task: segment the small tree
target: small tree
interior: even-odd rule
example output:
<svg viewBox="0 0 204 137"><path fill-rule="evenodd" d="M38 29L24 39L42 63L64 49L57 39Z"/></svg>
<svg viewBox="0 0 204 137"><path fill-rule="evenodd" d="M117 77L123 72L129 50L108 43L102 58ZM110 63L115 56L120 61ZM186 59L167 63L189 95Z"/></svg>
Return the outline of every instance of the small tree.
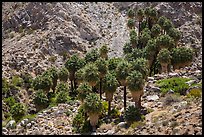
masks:
<svg viewBox="0 0 204 137"><path fill-rule="evenodd" d="M94 93L91 93L87 95L84 101L84 107L85 111L88 115L90 120L90 123L93 128L94 132L95 131L97 123L98 123L98 119L100 114L101 114L103 108L102 101L100 100L98 95Z"/></svg>
<svg viewBox="0 0 204 137"><path fill-rule="evenodd" d="M111 106L111 102L113 98L113 94L116 90L118 85L118 82L115 76L114 77L111 73L107 73L105 76L104 80L103 81L104 85L103 83L103 90L105 91L106 99L107 100L109 104L108 113L110 116Z"/></svg>
<svg viewBox="0 0 204 137"><path fill-rule="evenodd" d="M39 111L45 108L49 105L49 100L47 96L41 88L39 91L38 89L34 95L34 99L33 100L36 107L37 111Z"/></svg>
<svg viewBox="0 0 204 137"><path fill-rule="evenodd" d="M135 21L134 20L130 18L131 19L128 19L127 25L129 29L134 29L135 23Z"/></svg>
<svg viewBox="0 0 204 137"><path fill-rule="evenodd" d="M107 63L105 59L101 58L100 58L96 61L96 65L99 72L99 77L100 81L99 86L100 86L99 89L100 95L100 99L102 99L102 80L106 74L108 70Z"/></svg>
<svg viewBox="0 0 204 137"><path fill-rule="evenodd" d="M157 57L158 57L158 59L162 67L162 72L168 73L167 72L167 67L171 60L171 56L169 50L165 49L164 49L160 50L160 51Z"/></svg>
<svg viewBox="0 0 204 137"><path fill-rule="evenodd" d="M62 67L58 73L59 80L63 82L67 82L69 75L69 71L64 67Z"/></svg>
<svg viewBox="0 0 204 137"><path fill-rule="evenodd" d="M10 111L12 115L12 117L16 120L14 121L19 121L26 113L26 109L24 104L20 103L16 103L11 107L11 111Z"/></svg>
<svg viewBox="0 0 204 137"><path fill-rule="evenodd" d="M133 99L133 100L135 103L135 107L141 108L141 97L144 93L143 91L144 83L145 83L142 75L139 71L135 70L134 71L133 70L127 78L128 88L130 91L132 95Z"/></svg>

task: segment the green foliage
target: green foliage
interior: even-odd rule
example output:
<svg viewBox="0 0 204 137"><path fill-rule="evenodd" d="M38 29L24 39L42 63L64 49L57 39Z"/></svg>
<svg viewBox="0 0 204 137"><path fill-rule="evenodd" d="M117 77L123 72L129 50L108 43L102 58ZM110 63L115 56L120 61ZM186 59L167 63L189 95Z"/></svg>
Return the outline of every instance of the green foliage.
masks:
<svg viewBox="0 0 204 137"><path fill-rule="evenodd" d="M161 29L160 25L156 24L152 26L154 27L151 28L151 35L154 37L160 36L158 35L161 33Z"/></svg>
<svg viewBox="0 0 204 137"><path fill-rule="evenodd" d="M114 58L110 58L108 61L108 69L109 71L114 70L115 70L118 64L121 60L121 58L113 57Z"/></svg>
<svg viewBox="0 0 204 137"><path fill-rule="evenodd" d="M129 20L128 18L127 26L131 29L134 27L135 23L134 19L130 18Z"/></svg>
<svg viewBox="0 0 204 137"><path fill-rule="evenodd" d="M102 78L104 77L107 72L108 68L106 60L102 58L100 58L95 62L99 72L99 77Z"/></svg>
<svg viewBox="0 0 204 137"><path fill-rule="evenodd" d="M187 97L189 97L200 98L201 96L202 90L199 88L194 88L192 89L191 89L187 95Z"/></svg>
<svg viewBox="0 0 204 137"><path fill-rule="evenodd" d="M156 43L159 48L165 48L170 49L174 47L175 45L174 44L174 40L168 35L160 35L160 36L156 38Z"/></svg>
<svg viewBox="0 0 204 137"><path fill-rule="evenodd" d="M147 46L146 45L149 39L150 41L151 37L151 35L147 32L149 31L144 31L145 29L142 31L142 34L140 38L140 40L143 44L143 46Z"/></svg>
<svg viewBox="0 0 204 137"><path fill-rule="evenodd" d="M126 42L123 48L123 53L126 54L131 53L133 49L130 43L131 42L127 42L127 44Z"/></svg>
<svg viewBox="0 0 204 137"><path fill-rule="evenodd" d="M155 8L151 8L149 14L150 19L154 21L157 19L158 14L156 9Z"/></svg>
<svg viewBox="0 0 204 137"><path fill-rule="evenodd" d="M133 18L135 15L135 13L133 9L129 9L127 13L127 14L129 18Z"/></svg>
<svg viewBox="0 0 204 137"><path fill-rule="evenodd" d="M103 45L100 49L99 51L100 53L100 57L107 59L108 57L107 53L108 55L108 49L107 45Z"/></svg>
<svg viewBox="0 0 204 137"><path fill-rule="evenodd" d="M47 95L45 94L43 90L39 90L35 92L37 93L34 94L34 99L33 100L36 105L45 107L48 106L49 102Z"/></svg>
<svg viewBox="0 0 204 137"><path fill-rule="evenodd" d="M66 92L69 93L69 88L68 84L64 82L60 82L56 87L56 93L62 92Z"/></svg>
<svg viewBox="0 0 204 137"><path fill-rule="evenodd" d="M158 52L158 56L157 56L160 63L168 63L169 64L171 60L171 56L169 50L165 49L161 49L159 53Z"/></svg>
<svg viewBox="0 0 204 137"><path fill-rule="evenodd" d="M146 20L143 20L141 23L141 31L145 29L146 28L148 28L148 24Z"/></svg>
<svg viewBox="0 0 204 137"><path fill-rule="evenodd" d="M143 76L139 71L135 70L131 72L127 78L128 88L130 91L135 91L142 90L144 85L144 81Z"/></svg>
<svg viewBox="0 0 204 137"><path fill-rule="evenodd" d="M9 92L10 91L9 84L8 80L6 78L2 78L2 93L3 95L7 95Z"/></svg>
<svg viewBox="0 0 204 137"><path fill-rule="evenodd" d="M56 96L56 103L65 103L71 99L69 96L69 95L67 91L60 91Z"/></svg>
<svg viewBox="0 0 204 137"><path fill-rule="evenodd" d="M52 56L47 60L50 61L52 63L54 63L56 61L57 57L58 56Z"/></svg>
<svg viewBox="0 0 204 137"><path fill-rule="evenodd" d="M24 105L21 103L16 103L11 107L11 111L10 111L12 115L12 116L15 120L16 121L20 120L26 113L26 109Z"/></svg>
<svg viewBox="0 0 204 137"><path fill-rule="evenodd" d="M102 111L102 106L103 108L102 102L97 94L93 93L91 93L87 95L84 102L84 106L85 112L92 113L96 113L100 114Z"/></svg>
<svg viewBox="0 0 204 137"><path fill-rule="evenodd" d="M116 69L116 76L119 81L126 81L126 79L130 71L131 64L127 61L123 60L118 64L118 65Z"/></svg>
<svg viewBox="0 0 204 137"><path fill-rule="evenodd" d="M81 83L82 81L83 83L84 77L84 68L80 68L82 69L77 70L75 75L77 82Z"/></svg>
<svg viewBox="0 0 204 137"><path fill-rule="evenodd" d="M173 27L173 26L172 22L168 19L166 19L163 25L163 27L165 31L169 31L169 29Z"/></svg>
<svg viewBox="0 0 204 137"><path fill-rule="evenodd" d="M132 53L127 54L125 55L125 59L128 61L132 61L138 58L144 57L145 54L143 53L145 53L143 49L140 49L136 48L134 49L133 49Z"/></svg>
<svg viewBox="0 0 204 137"><path fill-rule="evenodd" d="M151 8L150 7L146 7L144 11L145 16L148 18L149 18L151 10Z"/></svg>
<svg viewBox="0 0 204 137"><path fill-rule="evenodd" d="M145 58L138 58L130 63L133 65L131 65L131 69L132 71L135 70L139 71L142 75L143 80L144 79L147 79L148 73L149 71L147 61Z"/></svg>
<svg viewBox="0 0 204 137"><path fill-rule="evenodd" d="M33 80L32 84L32 88L33 86L34 90L38 90L41 89L46 91L50 91L49 90L52 86L53 85L51 77L47 75L41 76L43 75L40 75L36 76L37 77Z"/></svg>
<svg viewBox="0 0 204 137"><path fill-rule="evenodd" d="M106 116L106 115L108 111L108 102L106 101L102 101L102 107L103 105L102 110L102 115L101 113L102 117Z"/></svg>
<svg viewBox="0 0 204 137"><path fill-rule="evenodd" d="M129 126L134 129L145 125L145 123L141 121L137 121L135 122L134 122Z"/></svg>
<svg viewBox="0 0 204 137"><path fill-rule="evenodd" d="M92 92L92 90L91 86L86 83L81 83L77 89L79 93L78 96L78 98L81 100L83 100L87 97L85 96Z"/></svg>
<svg viewBox="0 0 204 137"><path fill-rule="evenodd" d="M32 74L26 73L28 72L25 72L21 73L21 78L23 79L24 87L28 89L31 88L33 79L31 75Z"/></svg>
<svg viewBox="0 0 204 137"><path fill-rule="evenodd" d="M110 73L108 72L105 76L103 80L103 84L102 87L103 85L103 90L106 92L110 92L111 93L115 92L118 86L118 82L115 76L114 76Z"/></svg>
<svg viewBox="0 0 204 137"><path fill-rule="evenodd" d="M148 59L153 59L154 55L158 49L157 50L156 40L155 39L151 39L149 40L148 41L146 47L144 49L145 53L145 57Z"/></svg>
<svg viewBox="0 0 204 137"><path fill-rule="evenodd" d="M77 70L81 68L85 65L85 61L83 59L79 58L79 55L77 54L72 55L67 61L66 60L65 66L72 75L74 75Z"/></svg>
<svg viewBox="0 0 204 137"><path fill-rule="evenodd" d="M143 20L144 16L144 10L142 9L138 9L136 13L137 16L136 16L139 22L140 21L141 22Z"/></svg>
<svg viewBox="0 0 204 137"><path fill-rule="evenodd" d="M172 58L171 62L172 60L172 64L175 64L188 62L192 62L193 58L193 50L190 48L183 47L179 47L177 48L173 48L171 54Z"/></svg>
<svg viewBox="0 0 204 137"><path fill-rule="evenodd" d="M9 107L10 109L16 102L16 101L12 95L11 97L5 98L4 97L4 101Z"/></svg>
<svg viewBox="0 0 204 137"><path fill-rule="evenodd" d="M164 30L164 26L163 28L165 21L168 19L164 16L163 16L159 17L159 18L157 22Z"/></svg>
<svg viewBox="0 0 204 137"><path fill-rule="evenodd" d="M98 49L92 49L90 52L86 53L85 59L86 63L95 62L99 57Z"/></svg>
<svg viewBox="0 0 204 137"><path fill-rule="evenodd" d="M184 83L190 80L189 78L183 78L175 77L171 77L173 78L158 80L156 83L160 88L162 92L167 93L170 89L177 93L181 93L179 94L183 95L185 94L187 89L189 88L188 84Z"/></svg>
<svg viewBox="0 0 204 137"><path fill-rule="evenodd" d="M181 37L181 32L177 29L172 27L172 29L171 27L167 33L168 35L174 39L174 41L179 41L179 40Z"/></svg>
<svg viewBox="0 0 204 137"><path fill-rule="evenodd" d="M18 86L19 87L23 86L23 79L16 75L14 76L12 76L11 83L13 86Z"/></svg>
<svg viewBox="0 0 204 137"><path fill-rule="evenodd" d="M84 68L84 80L90 84L91 86L95 86L95 85L99 80L99 72L95 64L94 63L91 63L87 64Z"/></svg>
<svg viewBox="0 0 204 137"><path fill-rule="evenodd" d="M135 121L139 121L141 119L141 115L139 109L134 107L135 106L129 106L125 112L124 117L125 121L127 121L129 123L133 123Z"/></svg>
<svg viewBox="0 0 204 137"><path fill-rule="evenodd" d="M64 67L62 67L58 73L58 76L60 81L67 82L69 75L69 71Z"/></svg>
<svg viewBox="0 0 204 137"><path fill-rule="evenodd" d="M111 108L110 115L112 118L116 118L120 117L121 114L119 110L115 108L113 108L112 110Z"/></svg>

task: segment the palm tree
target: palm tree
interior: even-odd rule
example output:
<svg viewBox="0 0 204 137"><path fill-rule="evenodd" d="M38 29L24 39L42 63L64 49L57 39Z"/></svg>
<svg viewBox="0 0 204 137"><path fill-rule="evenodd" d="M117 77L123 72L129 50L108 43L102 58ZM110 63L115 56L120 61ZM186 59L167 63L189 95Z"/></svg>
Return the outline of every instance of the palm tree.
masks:
<svg viewBox="0 0 204 137"><path fill-rule="evenodd" d="M175 46L177 47L179 39L181 38L181 32L177 29L172 27L172 29L171 27L167 33L169 36L173 38L175 42Z"/></svg>
<svg viewBox="0 0 204 137"><path fill-rule="evenodd" d="M92 88L96 85L99 80L99 72L97 67L94 63L91 63L87 64L84 68L84 81L87 82L91 87L92 85Z"/></svg>
<svg viewBox="0 0 204 137"><path fill-rule="evenodd" d="M173 26L172 22L168 19L166 19L163 25L163 27L166 33L167 32L170 30L170 28L174 27Z"/></svg>
<svg viewBox="0 0 204 137"><path fill-rule="evenodd" d="M131 53L133 49L130 42L126 42L123 48L123 53L126 54Z"/></svg>
<svg viewBox="0 0 204 137"><path fill-rule="evenodd" d="M144 93L143 91L144 85L145 83L142 75L139 71L135 70L131 72L127 78L127 82L128 88L130 91L132 95L133 99L133 100L135 103L135 107L141 108L141 97Z"/></svg>
<svg viewBox="0 0 204 137"><path fill-rule="evenodd" d="M137 14L137 18L139 22L138 36L140 36L141 28L141 23L144 17L144 10L142 9L138 9L136 13L137 13L136 16Z"/></svg>
<svg viewBox="0 0 204 137"><path fill-rule="evenodd" d="M156 9L152 8L151 7L149 15L150 21L150 28L148 29L151 29L153 24L155 24L157 20L158 14Z"/></svg>
<svg viewBox="0 0 204 137"><path fill-rule="evenodd" d="M100 95L100 99L102 99L102 80L106 74L108 69L107 63L105 59L101 58L100 58L95 62L99 72L100 83L98 84L100 84L99 87L100 85L99 89Z"/></svg>
<svg viewBox="0 0 204 137"><path fill-rule="evenodd" d="M75 75L76 77L76 81L78 85L84 81L84 68L80 68L80 69L76 71Z"/></svg>
<svg viewBox="0 0 204 137"><path fill-rule="evenodd" d="M151 28L151 33L152 37L156 37L160 35L161 31L161 29L160 25L156 24L152 26L154 27Z"/></svg>
<svg viewBox="0 0 204 137"><path fill-rule="evenodd" d="M116 76L121 85L124 86L124 110L126 110L126 93L127 95L126 91L127 81L126 79L129 73L130 69L131 65L130 67L131 64L127 63L129 62L124 60L122 61L118 64L118 65L116 69Z"/></svg>
<svg viewBox="0 0 204 137"><path fill-rule="evenodd" d="M163 50L162 48L158 54L158 56L157 56L160 63L162 67L162 72L167 73L167 67L171 60L171 56L169 50L165 48Z"/></svg>
<svg viewBox="0 0 204 137"><path fill-rule="evenodd" d="M128 19L127 25L129 29L134 29L135 24L134 20L130 18L131 19Z"/></svg>
<svg viewBox="0 0 204 137"><path fill-rule="evenodd" d="M146 7L144 13L146 17L146 21L148 24L148 28L151 29L150 26L150 16L151 8L150 7Z"/></svg>
<svg viewBox="0 0 204 137"><path fill-rule="evenodd" d="M107 60L108 59L108 55L107 52L108 54L108 49L107 45L103 45L100 49L100 57L101 57Z"/></svg>
<svg viewBox="0 0 204 137"><path fill-rule="evenodd" d="M82 83L78 86L77 91L79 92L78 97L83 105L84 101L84 100L88 94L92 92L91 86L85 82Z"/></svg>
<svg viewBox="0 0 204 137"><path fill-rule="evenodd" d="M76 82L75 74L77 70L81 68L85 65L85 61L83 59L79 58L78 54L75 54L73 55L66 61L65 66L68 70L69 72L69 78L71 82L71 89L73 93L74 87L76 90L76 85L75 80Z"/></svg>
<svg viewBox="0 0 204 137"><path fill-rule="evenodd" d="M60 81L67 82L69 75L69 71L64 67L62 67L58 73L58 76Z"/></svg>
<svg viewBox="0 0 204 137"><path fill-rule="evenodd" d="M159 49L161 49L165 48L170 49L174 47L174 42L172 38L168 35L160 35L160 36L156 38L156 44Z"/></svg>
<svg viewBox="0 0 204 137"><path fill-rule="evenodd" d="M87 54L86 52L85 58L85 61L86 63L95 62L99 57L98 49L91 49L91 52L90 50Z"/></svg>
<svg viewBox="0 0 204 137"><path fill-rule="evenodd" d="M138 41L137 34L135 30L133 29L131 30L130 31L130 42L132 46L132 48L136 48Z"/></svg>
<svg viewBox="0 0 204 137"><path fill-rule="evenodd" d="M163 35L164 33L164 22L168 19L164 16L163 16L159 17L159 18L157 22L161 27L163 31Z"/></svg>
<svg viewBox="0 0 204 137"><path fill-rule="evenodd" d="M96 126L98 122L99 116L101 113L103 108L102 101L100 100L98 95L94 93L91 93L87 95L84 101L84 107L85 111L88 115L90 120L90 123L93 128L93 132L94 131L96 130Z"/></svg>
<svg viewBox="0 0 204 137"><path fill-rule="evenodd" d="M133 9L129 9L127 15L128 13L128 17L132 19L134 18L135 14Z"/></svg>
<svg viewBox="0 0 204 137"><path fill-rule="evenodd" d="M144 31L148 29L144 29L142 32L140 39L140 40L142 44L142 48L144 48L146 45L149 39L151 39L151 37L150 33L151 35L150 31Z"/></svg>
<svg viewBox="0 0 204 137"><path fill-rule="evenodd" d="M110 117L111 106L111 102L113 98L113 94L116 90L118 86L118 82L115 76L114 76L110 73L108 72L105 76L103 82L104 83L103 86L103 90L105 91L106 99L107 100L109 105L108 104L109 108L108 106L108 113Z"/></svg>

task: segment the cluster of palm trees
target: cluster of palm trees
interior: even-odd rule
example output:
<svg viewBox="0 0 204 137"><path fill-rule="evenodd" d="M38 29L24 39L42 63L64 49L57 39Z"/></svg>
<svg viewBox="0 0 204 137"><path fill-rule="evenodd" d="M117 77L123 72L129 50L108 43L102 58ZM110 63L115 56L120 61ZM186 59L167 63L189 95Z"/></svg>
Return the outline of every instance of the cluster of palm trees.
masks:
<svg viewBox="0 0 204 137"><path fill-rule="evenodd" d="M169 19L164 16L159 17L156 9L152 7L147 7L144 9L141 8L136 10L134 9L128 9L128 20L127 25L129 29L129 33L130 39L124 46L123 50L126 57L132 60L137 58L142 57L148 60L148 65L150 70L148 75L150 76L159 72L169 72L172 65L176 68L184 67L192 62L193 58L193 54L192 49L186 47L182 47L178 44L181 37L181 33L178 29L174 27L173 23ZM137 34L135 28L137 25L138 20L138 30ZM178 52L183 52L177 58L174 57L178 55ZM180 60L186 61L183 64ZM138 54L135 56L135 52Z"/></svg>

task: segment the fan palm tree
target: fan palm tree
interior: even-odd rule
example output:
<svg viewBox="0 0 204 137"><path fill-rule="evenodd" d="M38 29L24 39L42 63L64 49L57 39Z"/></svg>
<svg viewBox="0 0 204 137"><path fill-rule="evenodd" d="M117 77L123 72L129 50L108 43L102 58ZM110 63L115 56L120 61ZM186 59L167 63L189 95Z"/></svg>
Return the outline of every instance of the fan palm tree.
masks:
<svg viewBox="0 0 204 137"><path fill-rule="evenodd" d="M151 8L150 11L149 15L150 21L150 28L148 29L151 29L153 24L155 24L157 20L158 14L156 9L155 8Z"/></svg>
<svg viewBox="0 0 204 137"><path fill-rule="evenodd" d="M136 13L137 18L139 23L138 36L140 36L141 28L141 22L143 21L144 15L144 10L142 9L138 9Z"/></svg>
<svg viewBox="0 0 204 137"><path fill-rule="evenodd" d="M101 57L107 60L108 58L108 49L107 45L103 45L100 49L100 57Z"/></svg>
<svg viewBox="0 0 204 137"><path fill-rule="evenodd" d="M133 49L130 42L126 42L123 48L123 53L126 54L131 53Z"/></svg>
<svg viewBox="0 0 204 137"><path fill-rule="evenodd" d="M129 62L124 60L122 61L118 64L118 65L116 69L116 76L121 85L124 87L124 110L126 110L126 93L127 95L126 91L127 81L126 79L129 73L131 65L132 64L128 63Z"/></svg>
<svg viewBox="0 0 204 137"><path fill-rule="evenodd" d="M75 75L76 77L76 81L78 85L84 81L84 68L79 68L81 69L77 70Z"/></svg>
<svg viewBox="0 0 204 137"><path fill-rule="evenodd" d="M171 27L167 33L169 36L173 38L175 42L175 46L177 47L179 39L181 38L181 32L177 29L172 27L172 29Z"/></svg>
<svg viewBox="0 0 204 137"><path fill-rule="evenodd" d="M91 93L87 95L84 101L84 107L85 111L88 115L90 120L90 123L93 129L94 132L96 130L96 126L98 122L99 116L101 113L103 108L102 101L100 100L98 95L94 93Z"/></svg>
<svg viewBox="0 0 204 137"><path fill-rule="evenodd" d="M167 67L171 60L171 56L169 50L165 48L163 50L162 48L158 54L158 56L157 56L160 63L162 67L162 72L167 73Z"/></svg>
<svg viewBox="0 0 204 137"><path fill-rule="evenodd" d="M135 23L135 21L134 20L130 18L131 19L128 19L127 25L129 29L134 29Z"/></svg>
<svg viewBox="0 0 204 137"><path fill-rule="evenodd" d="M79 58L78 54L75 54L73 55L66 61L65 66L68 70L69 72L69 78L71 82L71 89L73 93L74 87L76 90L76 82L75 82L76 80L75 75L76 71L83 67L85 65L85 61L81 58Z"/></svg>
<svg viewBox="0 0 204 137"><path fill-rule="evenodd" d="M173 26L172 22L168 19L166 19L163 25L163 27L166 33L167 32L170 30L170 28L174 27Z"/></svg>
<svg viewBox="0 0 204 137"><path fill-rule="evenodd" d="M80 84L79 85L77 89L78 93L79 91L78 97L83 105L84 101L84 100L88 94L92 92L91 86L85 82L84 82Z"/></svg>
<svg viewBox="0 0 204 137"><path fill-rule="evenodd" d="M156 24L152 26L154 27L151 28L151 35L152 37L156 37L160 35L161 31L161 29L160 25Z"/></svg>
<svg viewBox="0 0 204 137"><path fill-rule="evenodd" d="M69 75L69 71L64 67L62 67L58 73L58 76L60 81L67 82Z"/></svg>
<svg viewBox="0 0 204 137"><path fill-rule="evenodd" d="M130 32L130 42L132 46L132 48L136 48L138 41L137 34L135 30L133 28Z"/></svg>
<svg viewBox="0 0 204 137"><path fill-rule="evenodd" d="M165 48L170 49L174 47L174 42L172 38L168 35L160 35L160 36L156 38L156 44L159 49L161 49Z"/></svg>
<svg viewBox="0 0 204 137"><path fill-rule="evenodd" d="M144 93L143 91L144 85L145 83L142 75L139 71L135 70L131 72L130 72L129 76L127 78L127 82L128 88L130 91L132 95L133 99L133 100L135 103L135 107L141 108L141 97Z"/></svg>
<svg viewBox="0 0 204 137"><path fill-rule="evenodd" d="M144 13L146 17L146 22L148 23L148 27L150 30L150 13L151 15L150 11L151 13L151 8L150 7L146 7L144 11Z"/></svg>
<svg viewBox="0 0 204 137"><path fill-rule="evenodd" d="M100 99L102 99L102 80L106 74L108 70L108 68L106 60L102 58L100 58L95 62L99 72L100 83L98 84L100 84L99 87L100 85L99 89L100 95Z"/></svg>
<svg viewBox="0 0 204 137"><path fill-rule="evenodd" d="M157 22L157 25L158 23L161 27L163 31L163 34L165 34L164 31L164 22L168 19L164 16L163 16L159 17L159 18Z"/></svg>
<svg viewBox="0 0 204 137"><path fill-rule="evenodd" d="M90 50L87 54L86 52L85 58L85 61L86 63L95 62L99 57L98 49L91 49L91 52Z"/></svg>
<svg viewBox="0 0 204 137"><path fill-rule="evenodd" d="M145 31L145 28L142 32L140 39L140 40L142 44L142 48L144 48L146 45L148 41L149 39L150 41L151 37L150 33L147 32L149 31Z"/></svg>
<svg viewBox="0 0 204 137"><path fill-rule="evenodd" d="M113 94L116 90L118 86L118 82L115 76L114 76L110 73L108 72L105 76L103 82L103 90L105 91L106 99L107 100L109 105L107 106L109 106L108 109L108 113L110 116L111 106L111 102L113 98Z"/></svg>

